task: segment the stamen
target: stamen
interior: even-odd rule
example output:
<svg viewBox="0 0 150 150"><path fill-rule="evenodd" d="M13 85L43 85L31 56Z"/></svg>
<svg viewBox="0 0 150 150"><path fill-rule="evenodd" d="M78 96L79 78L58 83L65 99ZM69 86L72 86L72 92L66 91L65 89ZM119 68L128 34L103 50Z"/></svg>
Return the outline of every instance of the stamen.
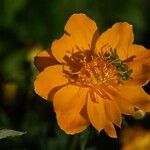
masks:
<svg viewBox="0 0 150 150"><path fill-rule="evenodd" d="M83 67L81 69L79 72L78 77L79 81L82 82L84 81L85 82L81 84L83 85L90 86L100 85L108 81L109 80L114 80L112 79L116 80L116 73L117 73L115 68L114 66L109 64L110 67L109 68L105 67L107 66L107 62L106 62L103 60L97 59L92 60L91 62L87 64Z"/></svg>

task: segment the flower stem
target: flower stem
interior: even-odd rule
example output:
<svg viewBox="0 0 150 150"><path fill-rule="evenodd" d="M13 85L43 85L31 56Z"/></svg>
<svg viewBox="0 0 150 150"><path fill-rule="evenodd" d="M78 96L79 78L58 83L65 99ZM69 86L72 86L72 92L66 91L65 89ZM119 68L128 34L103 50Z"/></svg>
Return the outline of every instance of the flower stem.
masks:
<svg viewBox="0 0 150 150"><path fill-rule="evenodd" d="M74 136L72 141L70 150L77 150L77 149L79 142L79 135L76 135Z"/></svg>

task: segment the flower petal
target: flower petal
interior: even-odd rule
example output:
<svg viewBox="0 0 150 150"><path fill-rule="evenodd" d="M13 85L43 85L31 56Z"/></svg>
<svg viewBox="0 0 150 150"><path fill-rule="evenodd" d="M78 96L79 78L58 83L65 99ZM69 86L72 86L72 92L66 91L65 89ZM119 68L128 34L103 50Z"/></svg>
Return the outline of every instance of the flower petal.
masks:
<svg viewBox="0 0 150 150"><path fill-rule="evenodd" d="M95 97L96 101L92 100L92 98L89 94L88 96L87 109L87 110L89 118L89 119L91 123L99 132L103 129L105 125L106 119L104 104L104 99L103 99L97 95L95 95Z"/></svg>
<svg viewBox="0 0 150 150"><path fill-rule="evenodd" d="M127 58L128 48L131 43L132 45L133 40L134 36L133 38L132 26L125 22L121 23L117 23L112 26L113 27L109 29L104 32L98 39L96 45L96 53L100 53L101 51L106 52L107 52L112 49L112 50L117 49L117 52L120 58L123 59Z"/></svg>
<svg viewBox="0 0 150 150"><path fill-rule="evenodd" d="M85 14L81 14L82 13L78 14L73 14L68 20L65 26L65 31L70 35L77 47L81 50L88 50L92 48L93 46L93 41L95 44L96 39L98 36L97 27L96 23L87 16Z"/></svg>
<svg viewBox="0 0 150 150"><path fill-rule="evenodd" d="M84 116L87 116L85 111L83 115L83 112L82 115L78 112L74 113L71 111L67 111L65 112L56 112L56 116L58 123L59 126L63 131L64 129L65 133L70 134L74 134L79 133L86 129L89 125L89 121L86 119L85 119L86 117Z"/></svg>
<svg viewBox="0 0 150 150"><path fill-rule="evenodd" d="M50 93L54 88L64 85L68 83L68 79L64 76L63 72L62 65L53 65L55 66L51 66L44 69L37 77L34 83L35 91L38 95L47 100L49 99L49 101L52 93Z"/></svg>
<svg viewBox="0 0 150 150"><path fill-rule="evenodd" d="M106 94L110 94L109 95L114 102L116 102L117 105L122 114L124 114L129 115L134 113L134 105L129 102L121 95L120 96L120 91L118 89L119 85L118 87L109 86L108 88L107 86L106 92L109 92Z"/></svg>
<svg viewBox="0 0 150 150"><path fill-rule="evenodd" d="M109 137L113 138L117 138L116 130L115 129L114 125L110 122L108 121L105 125L105 126L104 130Z"/></svg>
<svg viewBox="0 0 150 150"><path fill-rule="evenodd" d="M128 57L135 56L134 61L135 62L139 62L143 64L150 64L150 50L145 48L144 46L135 44L131 44L133 45L130 45L128 52Z"/></svg>
<svg viewBox="0 0 150 150"><path fill-rule="evenodd" d="M126 83L128 86L143 86L147 84L150 79L150 63L149 65L143 64L137 62L136 64L136 62L131 64L130 63L130 67L133 71L131 75L131 79L127 80Z"/></svg>
<svg viewBox="0 0 150 150"><path fill-rule="evenodd" d="M69 84L57 91L55 95L54 96L53 101L54 109L56 113L58 123L61 129L63 129L66 133L71 134L79 133L80 132L87 128L87 127L89 124L88 118L86 114L85 105L86 107L87 96L88 88L83 88L73 85Z"/></svg>
<svg viewBox="0 0 150 150"><path fill-rule="evenodd" d="M122 86L122 87L119 92L120 94L132 104L136 107L143 110L147 112L150 112L150 95L147 94L142 88L143 87L136 87L126 86Z"/></svg>
<svg viewBox="0 0 150 150"><path fill-rule="evenodd" d="M118 107L116 102L113 100L105 100L105 105L106 115L108 119L109 120L113 123L117 125L119 128L121 125L122 120L121 113L119 107Z"/></svg>
<svg viewBox="0 0 150 150"><path fill-rule="evenodd" d="M135 111L134 110L134 105L126 100L126 99L120 96L118 97L117 97L114 99L118 105L119 108L122 114L128 115L132 115Z"/></svg>
<svg viewBox="0 0 150 150"><path fill-rule="evenodd" d="M133 86L142 86L146 84L147 84L150 79L150 50L149 50L142 46L134 44L135 45L130 46L129 53L129 57L134 57L134 60L128 65L133 71L131 75L132 79L127 81L126 84Z"/></svg>
<svg viewBox="0 0 150 150"><path fill-rule="evenodd" d="M74 52L78 51L76 47L75 49L75 45L71 38L71 37L66 34L64 34L60 39L56 40L53 42L51 47L53 56L57 59L57 61L61 62L65 62L64 58L67 53L71 53L72 54Z"/></svg>
<svg viewBox="0 0 150 150"><path fill-rule="evenodd" d="M53 102L55 111L58 112L62 112L71 111L72 114L79 113L86 104L87 98L88 88L82 88L74 85L68 84L70 85L67 85L62 88L56 92L53 98Z"/></svg>
<svg viewBox="0 0 150 150"><path fill-rule="evenodd" d="M41 71L48 66L53 65L59 64L58 63L54 57L53 56L50 50L45 50L41 52L36 55L34 59L34 63L38 70Z"/></svg>

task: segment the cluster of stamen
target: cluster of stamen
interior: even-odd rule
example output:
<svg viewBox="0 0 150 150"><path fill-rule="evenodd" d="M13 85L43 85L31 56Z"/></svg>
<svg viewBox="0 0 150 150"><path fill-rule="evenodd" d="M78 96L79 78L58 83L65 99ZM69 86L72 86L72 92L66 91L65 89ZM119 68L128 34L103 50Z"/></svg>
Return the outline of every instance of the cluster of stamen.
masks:
<svg viewBox="0 0 150 150"><path fill-rule="evenodd" d="M80 70L78 73L78 78L77 83L79 83L83 86L88 86L92 87L95 86L99 86L103 84L105 84L110 81L115 81L117 77L117 71L115 67L111 64L101 59L96 58L94 59L89 63L86 63Z"/></svg>

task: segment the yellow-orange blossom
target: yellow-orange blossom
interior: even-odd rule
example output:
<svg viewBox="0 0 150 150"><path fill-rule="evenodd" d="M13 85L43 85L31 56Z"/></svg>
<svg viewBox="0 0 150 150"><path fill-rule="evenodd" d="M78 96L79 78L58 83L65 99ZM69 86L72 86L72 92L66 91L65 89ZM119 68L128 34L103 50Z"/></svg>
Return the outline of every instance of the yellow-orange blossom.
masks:
<svg viewBox="0 0 150 150"><path fill-rule="evenodd" d="M50 50L43 51L35 57L35 63L40 72L36 79L34 84L36 93L45 99L53 102L54 109L56 113L58 124L66 133L73 134L81 132L87 128L90 124L99 131L103 130L111 137L116 137L116 133L114 125L121 126L122 119L120 114L125 114L129 115L134 113L135 108L144 110L145 111L150 111L150 96L143 91L142 87L150 80L150 51L142 46L133 44L134 37L131 25L125 22L121 22L117 23L100 35L95 22L84 14L73 14L68 20L64 28L65 32L61 38L53 42Z"/></svg>

